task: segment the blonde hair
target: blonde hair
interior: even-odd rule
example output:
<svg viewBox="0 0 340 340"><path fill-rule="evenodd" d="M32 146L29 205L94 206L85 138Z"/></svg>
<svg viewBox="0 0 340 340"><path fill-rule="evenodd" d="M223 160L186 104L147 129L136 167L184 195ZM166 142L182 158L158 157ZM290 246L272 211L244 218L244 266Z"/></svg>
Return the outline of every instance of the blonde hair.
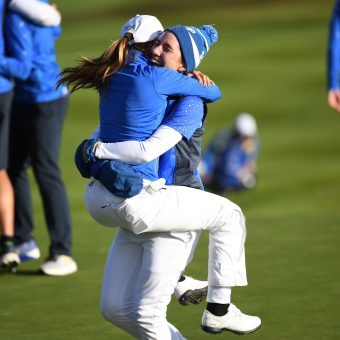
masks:
<svg viewBox="0 0 340 340"><path fill-rule="evenodd" d="M83 56L81 57L78 65L73 67L65 68L60 75L61 77L57 84L57 86L64 84L70 86L71 93L82 88L94 88L98 90L105 85L109 77L114 74L128 64L130 60L129 55L129 51L131 48L136 49L144 53L148 52L154 41L129 45L129 41L133 39L132 33L126 33L125 36L118 40L111 43L109 47L105 50L101 56L93 59Z"/></svg>

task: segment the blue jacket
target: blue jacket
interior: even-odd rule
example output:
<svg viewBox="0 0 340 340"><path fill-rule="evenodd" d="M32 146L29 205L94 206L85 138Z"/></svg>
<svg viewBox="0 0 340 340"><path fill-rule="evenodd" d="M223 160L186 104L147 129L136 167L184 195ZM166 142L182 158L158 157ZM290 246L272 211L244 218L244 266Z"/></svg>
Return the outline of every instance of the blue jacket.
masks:
<svg viewBox="0 0 340 340"><path fill-rule="evenodd" d="M328 53L328 67L327 71L328 81L328 90L332 90L339 89L339 83L340 61L340 0L337 0L335 5L331 19L329 32Z"/></svg>
<svg viewBox="0 0 340 340"><path fill-rule="evenodd" d="M15 79L15 98L24 103L36 103L52 101L68 94L66 87L55 88L60 69L56 61L55 48L55 41L61 34L61 27L46 27L37 25L20 15L9 10L7 13L5 23L5 29L8 57L0 59L0 74ZM42 0L44 3L49 1Z"/></svg>
<svg viewBox="0 0 340 340"><path fill-rule="evenodd" d="M221 97L221 93L218 87L214 85L209 88L200 85L197 80L190 78L170 69L159 67L149 66L149 59L137 51L133 51L136 55L135 61L125 67L114 75L110 77L106 86L100 90L100 139L104 142L117 142L129 140L133 140L142 141L146 139L157 129L164 117L167 104L167 99L169 95L179 96L196 95L207 101L215 101ZM142 174L143 178L154 180L158 178L158 162L155 160L148 163L132 166Z"/></svg>
<svg viewBox="0 0 340 340"><path fill-rule="evenodd" d="M2 21L3 23L3 14L4 10L5 2L4 0L0 0L0 60L4 59L5 54L5 50L4 35ZM13 86L11 81L10 78L0 73L0 93L3 93L8 92L11 90Z"/></svg>
<svg viewBox="0 0 340 340"><path fill-rule="evenodd" d="M224 129L215 135L212 141L208 146L203 154L202 161L203 174L205 184L212 185L220 190L230 190L243 188L244 184L241 180L240 175L240 171L251 164L256 162L259 152L259 140L258 136L243 138L233 131L229 131ZM255 176L255 168L253 173Z"/></svg>
<svg viewBox="0 0 340 340"><path fill-rule="evenodd" d="M227 189L239 189L243 188L243 184L239 176L239 171L250 163L254 163L257 158L259 150L259 142L257 137L254 137L243 140L240 138L232 136L221 158L216 170L217 174L217 180L221 187Z"/></svg>

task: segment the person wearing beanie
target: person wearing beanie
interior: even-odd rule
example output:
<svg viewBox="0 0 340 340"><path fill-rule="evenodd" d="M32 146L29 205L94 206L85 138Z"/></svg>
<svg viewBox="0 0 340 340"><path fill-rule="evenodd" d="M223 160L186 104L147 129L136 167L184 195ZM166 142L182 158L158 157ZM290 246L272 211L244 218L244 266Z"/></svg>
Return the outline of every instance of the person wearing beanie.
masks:
<svg viewBox="0 0 340 340"><path fill-rule="evenodd" d="M199 124L191 138L170 121L172 117L176 121L178 113L175 108L163 121L161 127L148 139L142 142L100 143L97 147L95 154L98 158L108 158L115 159L132 164L149 161L157 157L181 139L179 143L160 157L159 175L167 180L166 185L184 185L189 182L190 186L197 189L202 187L196 172L200 157L202 130L202 121L206 113L197 120ZM156 41L150 53L153 63L165 67L170 67L180 72L193 72L193 65L187 70L186 59L198 65L202 58L195 61L196 51L200 51L201 56L205 56L210 46L217 41L217 31L211 26L205 25L203 30L191 27L177 26L167 29ZM261 322L259 318L245 315L230 303L230 296L231 288L227 287L224 292L229 296L224 303L217 303L218 298L212 294L208 298L209 303L202 319L202 327L205 331L215 333L223 330L230 330L241 334L254 331L260 326ZM164 136L162 129L174 126L183 134L171 142L171 135ZM182 118L187 124L195 114L188 110L182 101L183 109L186 113ZM179 36L188 38L188 34L200 33L189 40L197 43L187 44L188 39L183 38L178 39L172 31L176 31ZM180 159L183 154L189 155L186 160ZM216 322L219 327L210 327ZM170 161L176 159L176 166ZM223 324L224 317L227 324ZM181 183L184 179L188 182ZM181 54L175 54L179 50ZM197 149L197 153L192 151ZM193 107L196 103L189 106Z"/></svg>
<svg viewBox="0 0 340 340"><path fill-rule="evenodd" d="M206 55L212 45L217 42L218 38L218 34L216 29L210 25L204 25L198 28L191 26L187 26L177 25L166 29L166 31L173 33L178 40L185 65L187 73L193 72L198 66L202 60Z"/></svg>
<svg viewBox="0 0 340 340"><path fill-rule="evenodd" d="M152 339L184 338L166 321L166 308L178 279L186 264L187 253L186 244L188 240L182 239L181 248L171 236L181 233L208 229L211 234L211 249L209 263L209 291L211 301L202 319L202 328L206 331L212 333L230 330L241 334L255 331L261 324L259 318L245 315L230 303L230 286L247 285L245 269L243 244L245 232L244 217L239 207L224 198L185 186L165 185L164 180L154 173L157 178L151 178L139 162L134 162L132 155L129 168L133 169L141 175L143 186L139 192L131 197L122 195L114 188L104 185L98 180L92 180L88 186L85 195L85 202L88 211L97 222L110 227L120 226L108 256L105 270L101 304L102 314L110 321L137 337L143 336ZM166 31L157 40L152 52L152 62L164 67L151 69L149 65L135 68L136 59L113 73L107 83L98 89L102 101L111 84L110 95L115 95L113 83L120 86L120 94L124 93L121 88L124 81L123 74L129 74L129 100L139 93L144 93L144 106L151 91L153 103L160 94L148 87L149 77L158 73L164 76L153 80L153 86L164 91L176 86L178 91L182 79L177 72L177 82L174 77L166 79L165 67L178 71L186 71L178 41L173 33ZM94 140L82 142L81 147L86 162L94 164L98 162L96 152L104 144L118 145L125 142L127 154L132 150L134 141L141 144L152 135L145 127L159 125L143 112L144 129L135 125L139 122L137 106L131 119L123 110L116 117L115 124L111 124L111 141L105 136L107 127L101 116L99 135L102 144ZM190 137L190 130L194 127L185 122L185 114L188 109L187 102L183 107L177 108L182 119L171 122L170 117L159 129L170 131L178 141L184 136ZM235 245L230 247L222 236L229 228L233 228L234 240L227 241ZM203 104L193 100L191 109L198 114L203 111ZM214 266L215 260L232 272L227 275ZM93 176L99 178L101 172L100 163ZM162 242L162 247L155 247L155 242ZM170 254L167 264L164 261L166 254ZM142 78L141 85L133 76ZM115 110L121 105L115 100ZM155 274L163 278L154 281ZM178 276L173 275L175 267L178 271ZM130 132L123 125L129 123ZM154 164L151 159L145 165ZM135 136L137 127L140 135ZM102 164L109 164L105 158ZM218 320L217 327L212 325ZM136 293L128 298L132 291ZM126 102L122 101L126 110Z"/></svg>
<svg viewBox="0 0 340 340"><path fill-rule="evenodd" d="M195 80L166 69L158 69L154 67L149 67L146 62L148 60L142 52L147 50L155 34L161 33L163 28L156 17L145 15L138 15L129 20L122 28L121 39L112 44L103 55L110 57L116 47L128 52L127 67L120 65L121 70L118 75L125 79L124 74L136 77L140 67L143 67L142 71L146 73L151 71L156 74L151 74L157 81L148 78L138 84L138 91L143 92L139 97L144 98L143 104L147 109L150 105L147 101L148 84L149 84L151 95L150 95L152 107L156 107L158 111L149 113L154 115L165 114L158 107L162 108L164 100L167 105L167 98L161 94L164 92L171 94L196 94L210 101L220 98L220 92L217 86L207 88L201 85ZM156 279L153 274L152 279L155 287L161 289L153 289L148 293L146 290L142 296L146 297L151 294L154 299L158 300L156 294L167 294L171 295L172 291L169 291L170 285L164 292L164 284L170 277L177 282L181 272L184 268L180 260L171 272L167 263L172 258L163 251L170 249L167 245L170 239L174 245L180 243L178 257L181 260L180 256L193 241L184 242L183 240L191 240L192 236L187 234L193 233L182 233L181 238L172 236L167 233L158 237L153 236L149 234L142 237L138 237L133 234L134 240L129 243L134 245L123 249L131 252L139 250L142 244L146 247L156 247L161 250L157 255L158 258L163 253L163 267L167 268L166 276L160 274L160 280ZM132 296L127 296L128 292L134 296L139 296L133 291L140 285L145 285L134 277L139 271L138 267L133 271L129 271L130 279L126 279L126 275L122 272L122 268L118 263L115 267L114 263L110 262L105 273L101 308L105 318L124 329L126 328L123 317L123 324L120 324L121 317L111 312L113 310L108 304L117 302L114 297L118 297L118 301L130 301ZM163 308L166 308L167 302L163 299L164 307L154 310L153 305L143 306L142 301L134 303L141 304L140 308L144 310L147 318L147 313L161 313L159 317L155 318L155 322L148 326L148 332L157 332L159 338L164 338L164 334L170 331L172 334L179 333L175 327L169 327L163 314ZM186 288L183 293L190 289L190 297L194 302L195 295L192 295L192 290L197 288L203 291L198 294L206 294L207 286L207 282L195 280L186 277L186 279L181 281L181 287L185 283ZM78 68L74 69L70 68L65 70L62 75L64 80L69 83L76 82ZM122 230L116 236L110 253L114 254L114 251L125 238L128 231ZM116 89L109 89L109 85L100 87L101 101L103 105L106 101L105 98L113 93L117 93ZM127 331L136 336L136 320L132 318L129 322L129 326ZM140 165L139 169L146 174L150 173L155 167L151 161L144 169ZM129 257L124 255L124 251L119 251L119 258L126 258L124 264L124 268L132 268L128 261ZM131 112L134 125L138 121L135 119L138 106L138 102L134 101L135 107L131 106L134 111ZM119 85L120 90L126 86L126 94L132 88L131 83L124 84L123 80ZM115 272L114 279L114 285L115 289L105 289L106 286L112 287L110 283L111 272ZM109 101L106 106L102 106L103 113L108 112L113 107ZM138 327L144 329L143 323L145 319L138 320ZM109 68L112 64L111 56L108 64L108 72L113 72ZM126 291L127 282L134 287ZM139 114L140 118L147 116L144 109L143 115ZM154 130L153 125L151 125L152 130L146 130L149 134ZM119 277L125 281L119 284ZM100 63L106 63L103 57ZM112 179L108 178L109 183L113 183ZM152 122L157 116L149 120ZM159 82L164 79L166 83ZM136 311L132 310L131 316ZM105 172L102 170L99 176ZM156 83L156 94L154 89ZM115 134L109 132L111 136ZM122 296L127 297L122 300ZM93 78L94 83L97 79ZM86 67L86 61L83 66ZM106 181L102 179L103 184Z"/></svg>

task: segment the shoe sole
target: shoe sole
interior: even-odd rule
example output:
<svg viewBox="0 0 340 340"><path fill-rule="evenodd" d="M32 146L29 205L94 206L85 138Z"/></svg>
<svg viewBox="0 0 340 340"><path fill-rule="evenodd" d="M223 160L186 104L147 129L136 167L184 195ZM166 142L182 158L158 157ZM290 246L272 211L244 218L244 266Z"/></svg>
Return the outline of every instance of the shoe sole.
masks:
<svg viewBox="0 0 340 340"><path fill-rule="evenodd" d="M184 306L191 304L198 304L204 300L206 299L207 295L208 288L207 287L199 289L191 290L186 291L186 292L178 299L180 304Z"/></svg>
<svg viewBox="0 0 340 340"><path fill-rule="evenodd" d="M41 268L40 267L39 272L48 276L65 276L70 275L76 272L77 272L77 268L73 268L69 270L61 271L46 270L46 269Z"/></svg>
<svg viewBox="0 0 340 340"><path fill-rule="evenodd" d="M10 272L15 273L19 264L20 263L14 262L9 262L11 263L3 264L2 264L1 268L5 271L6 271Z"/></svg>
<svg viewBox="0 0 340 340"><path fill-rule="evenodd" d="M225 331L228 331L233 333L239 335L249 334L254 332L258 330L261 326L261 323L259 326L254 329L247 331L238 331L226 328L215 328L207 326L201 325L201 329L206 332L214 335L219 334Z"/></svg>
<svg viewBox="0 0 340 340"><path fill-rule="evenodd" d="M73 265L68 267L69 268L58 268L60 269L46 268L43 263L43 265L40 267L39 271L44 274L50 276L65 276L70 275L76 272L77 272L78 268L77 265Z"/></svg>
<svg viewBox="0 0 340 340"><path fill-rule="evenodd" d="M14 259L4 262L1 263L1 268L5 271L11 272L15 273L18 266L19 266L20 263L21 262Z"/></svg>

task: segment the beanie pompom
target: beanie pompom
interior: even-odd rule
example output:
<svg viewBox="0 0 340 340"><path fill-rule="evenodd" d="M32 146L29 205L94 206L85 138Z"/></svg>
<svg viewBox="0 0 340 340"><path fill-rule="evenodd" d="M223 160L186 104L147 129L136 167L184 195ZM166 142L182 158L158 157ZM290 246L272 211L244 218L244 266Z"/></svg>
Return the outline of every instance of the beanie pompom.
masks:
<svg viewBox="0 0 340 340"><path fill-rule="evenodd" d="M211 45L212 45L218 41L218 33L216 29L213 26L209 25L204 25L200 27L200 29L206 32L206 33L209 37L211 41Z"/></svg>

